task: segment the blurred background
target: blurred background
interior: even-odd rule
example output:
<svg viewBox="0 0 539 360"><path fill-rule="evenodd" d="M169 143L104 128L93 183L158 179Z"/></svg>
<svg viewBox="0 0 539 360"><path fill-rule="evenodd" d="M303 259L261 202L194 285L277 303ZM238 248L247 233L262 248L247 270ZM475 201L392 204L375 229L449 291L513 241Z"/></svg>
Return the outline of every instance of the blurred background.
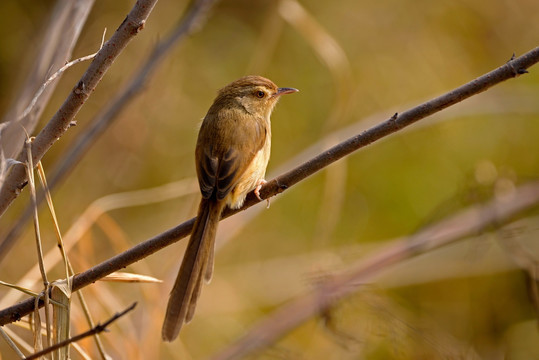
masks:
<svg viewBox="0 0 539 360"><path fill-rule="evenodd" d="M532 0L506 1L359 1L231 0L218 2L200 28L172 51L150 80L52 195L62 231L75 233L69 256L78 273L194 216L199 198L194 169L194 148L199 124L219 88L247 73L267 76L280 86L300 88L300 93L282 99L272 117L272 152L267 179L283 173L334 144L477 77L539 45L539 2ZM202 359L217 354L279 305L313 288L318 280L365 257L389 241L413 233L464 208L512 192L518 185L537 178L539 167L539 71L535 65L526 76L506 82L367 147L302 182L273 199L269 211L263 203L220 224L214 281L204 288L194 321L183 329L178 342L162 344L160 330L167 299L187 242L182 241L125 269L160 279L163 283L127 283L99 282L83 290L95 320L102 321L138 300L136 311L112 325L102 338L110 356L125 359ZM517 267L512 248L525 249L537 264L539 225L536 210L506 227L486 232L398 265L331 308L325 318L314 317L251 359L539 359L537 314L526 273ZM96 115L126 84L160 41L177 25L189 3L185 1L159 0L142 31L118 58L76 118L77 122L42 159L46 172L66 156ZM2 0L0 8L0 113L7 113L36 55L42 30L56 1ZM135 2L131 1L96 1L73 54L74 59L97 51L105 27L108 40ZM0 280L39 289L39 272L27 273L37 263L31 223L0 265ZM51 118L88 66L88 61L70 68L61 79L41 119L37 131ZM30 200L26 189L0 220L0 235L8 231ZM45 251L55 251L56 240L48 212L44 206L40 212ZM73 335L89 328L74 299ZM61 264L52 261L47 264L52 279L62 277ZM90 356L98 358L92 339L80 342ZM0 287L3 308L18 301ZM4 342L0 341L1 358L9 359L15 356ZM154 190L141 199L137 190ZM31 343L29 332L17 331ZM72 350L73 359L83 358Z"/></svg>

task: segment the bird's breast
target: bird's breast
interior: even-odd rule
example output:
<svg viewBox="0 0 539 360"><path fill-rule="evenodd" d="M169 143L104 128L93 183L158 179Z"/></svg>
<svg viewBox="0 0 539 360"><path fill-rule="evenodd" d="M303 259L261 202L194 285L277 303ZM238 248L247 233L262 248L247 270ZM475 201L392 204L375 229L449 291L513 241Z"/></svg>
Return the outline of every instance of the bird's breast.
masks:
<svg viewBox="0 0 539 360"><path fill-rule="evenodd" d="M263 146L256 154L244 173L241 176L237 184L227 197L227 204L230 208L235 209L240 208L243 204L248 193L253 190L259 185L260 181L264 179L267 166L269 161L271 149L271 134L268 132Z"/></svg>

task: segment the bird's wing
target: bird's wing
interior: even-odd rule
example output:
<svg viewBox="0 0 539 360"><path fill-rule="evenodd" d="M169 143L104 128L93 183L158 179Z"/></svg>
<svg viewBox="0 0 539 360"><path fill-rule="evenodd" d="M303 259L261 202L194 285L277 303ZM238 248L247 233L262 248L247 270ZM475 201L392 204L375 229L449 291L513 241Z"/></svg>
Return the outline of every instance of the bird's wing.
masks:
<svg viewBox="0 0 539 360"><path fill-rule="evenodd" d="M263 119L239 118L237 113L221 112L211 121L204 121L200 130L196 151L197 155L197 172L202 196L208 200L214 193L218 201L224 199L237 183L257 153L264 145L268 131L266 123Z"/></svg>

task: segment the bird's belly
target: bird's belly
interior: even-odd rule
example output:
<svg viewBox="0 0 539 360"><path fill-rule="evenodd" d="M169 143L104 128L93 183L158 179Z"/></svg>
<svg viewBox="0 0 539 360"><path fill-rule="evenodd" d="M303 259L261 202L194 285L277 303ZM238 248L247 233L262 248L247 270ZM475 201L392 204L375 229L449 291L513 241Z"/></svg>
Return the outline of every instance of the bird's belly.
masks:
<svg viewBox="0 0 539 360"><path fill-rule="evenodd" d="M240 208L243 204L248 193L256 188L264 178L270 155L270 144L268 140L263 148L258 151L251 163L239 180L237 184L227 197L227 204L230 208L235 209Z"/></svg>

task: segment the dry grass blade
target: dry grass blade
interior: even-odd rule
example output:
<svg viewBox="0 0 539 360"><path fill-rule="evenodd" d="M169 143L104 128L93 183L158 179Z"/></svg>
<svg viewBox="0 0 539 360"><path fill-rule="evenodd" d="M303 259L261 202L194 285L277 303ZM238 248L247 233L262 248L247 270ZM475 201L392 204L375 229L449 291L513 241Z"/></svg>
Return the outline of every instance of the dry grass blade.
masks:
<svg viewBox="0 0 539 360"><path fill-rule="evenodd" d="M102 198L98 199L92 203L66 233L64 246L52 204L52 200L48 199L50 209L52 214L60 245L64 252L59 253L56 247L51 249L45 256L47 263L53 266L63 259L68 263L70 274L75 274L67 258L64 253L77 243L77 241L102 214L111 210L126 207L142 205L169 200L169 199L190 194L196 191L197 187L197 183L195 179L187 179L148 189L138 190L130 192L109 195ZM77 293L85 316L90 327L94 327L94 323L83 295L79 290ZM146 276L133 274L129 281L125 276L122 281L151 282L160 282L160 280ZM107 358L106 352L98 334L95 334L94 338L99 352L102 358ZM39 272L37 264L33 269L26 274L21 281L25 279L34 279ZM3 300L11 301L15 301L15 293L6 295ZM44 186L47 188L45 175L41 173ZM30 292L29 295L40 296ZM118 278L113 281L120 281ZM54 304L61 304L55 301Z"/></svg>
<svg viewBox="0 0 539 360"><path fill-rule="evenodd" d="M75 273L66 254L65 248L51 196L47 183L45 173L40 161L38 164L38 174L45 190L45 195L55 228L58 245L64 264L65 274L66 279L59 282L54 282L51 291L51 298L61 305L53 307L53 339L54 343L58 343L68 340L70 333L70 309L72 290L72 279L71 275ZM90 327L93 328L94 324L92 318L81 291L77 291L79 296L84 314ZM97 334L93 336L102 359L106 359L107 357L104 347ZM57 358L61 359L65 358L69 358L69 345L58 349L55 353Z"/></svg>
<svg viewBox="0 0 539 360"><path fill-rule="evenodd" d="M29 322L30 326L30 330L32 331L33 336L33 340L34 352L40 351L43 347L42 338L42 326L41 319L39 311L39 306L40 302L39 302L38 298L35 298L34 303L34 307L33 312L30 316L30 320ZM47 306L47 304L44 305Z"/></svg>
<svg viewBox="0 0 539 360"><path fill-rule="evenodd" d="M127 207L152 204L188 195L196 192L198 188L198 184L195 178L188 178L152 188L107 195L92 202L77 219L65 233L64 240L65 251L68 252L90 228L103 213L116 209ZM18 282L28 282L35 284L37 275L39 277L39 267L37 264L32 268L26 272ZM47 253L44 258L47 264L54 267L63 258L55 248ZM20 299L20 295L16 292L11 292L0 298L0 306L8 306Z"/></svg>
<svg viewBox="0 0 539 360"><path fill-rule="evenodd" d="M136 283L160 283L163 281L156 278L150 276L138 274L122 272L114 272L101 279L101 281L119 282Z"/></svg>
<svg viewBox="0 0 539 360"><path fill-rule="evenodd" d="M31 199L34 210L34 222L35 238L38 262L44 287L44 297L45 321L46 326L47 342L48 346L52 346L51 326L50 322L49 301L50 292L49 283L44 265L42 245L40 231L36 195L33 161L31 146L31 141L28 137L25 143L27 154L27 159L26 168L31 194ZM36 340L35 344L39 350L41 347L41 337L39 327L34 335ZM37 307L35 313L37 322L39 320ZM39 302L37 298L35 302Z"/></svg>
<svg viewBox="0 0 539 360"><path fill-rule="evenodd" d="M54 225L57 238L58 247L63 259L65 275L65 278L67 282L67 286L71 289L71 279L69 271L68 260L65 250L65 247L63 242L61 233L53 203L51 195L47 184L46 177L43 167L41 162L39 162L37 167L39 176L44 189L45 195L47 202L52 218Z"/></svg>
<svg viewBox="0 0 539 360"><path fill-rule="evenodd" d="M0 280L0 285L8 287L18 291L36 298L39 298L44 295L41 293L37 293L28 289L14 284L10 284ZM57 306L61 306L62 304L53 300L50 301Z"/></svg>
<svg viewBox="0 0 539 360"><path fill-rule="evenodd" d="M64 280L51 283L51 300L54 300L62 304L62 306L53 306L53 342L54 344L63 342L69 339L70 333L71 293L71 282ZM69 345L58 349L55 353L55 359L69 359Z"/></svg>
<svg viewBox="0 0 539 360"><path fill-rule="evenodd" d="M26 143L27 156L27 161L26 168L28 176L29 184L31 191L31 198L34 211L34 226L36 246L38 255L38 262L44 286L48 287L49 283L44 266L43 259L43 253L40 233L39 224L38 211L37 207L36 194L35 183L33 169L33 163L31 149L31 142L29 138L27 138Z"/></svg>
<svg viewBox="0 0 539 360"><path fill-rule="evenodd" d="M25 357L21 350L19 349L15 343L7 333L1 326L0 328L0 334L8 344L15 352L19 358L23 358Z"/></svg>

